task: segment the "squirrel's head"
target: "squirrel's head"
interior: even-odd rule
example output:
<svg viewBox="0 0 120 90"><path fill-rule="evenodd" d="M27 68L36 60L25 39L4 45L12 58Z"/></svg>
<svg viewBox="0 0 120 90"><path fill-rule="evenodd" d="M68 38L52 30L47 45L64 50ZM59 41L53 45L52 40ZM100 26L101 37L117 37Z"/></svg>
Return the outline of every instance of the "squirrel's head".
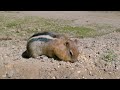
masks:
<svg viewBox="0 0 120 90"><path fill-rule="evenodd" d="M56 56L60 59L64 61L68 61L73 62L77 61L77 60L79 53L78 48L76 44L76 41L71 40L66 38L59 38L61 39L56 39L55 44L56 44L55 47L54 52Z"/></svg>

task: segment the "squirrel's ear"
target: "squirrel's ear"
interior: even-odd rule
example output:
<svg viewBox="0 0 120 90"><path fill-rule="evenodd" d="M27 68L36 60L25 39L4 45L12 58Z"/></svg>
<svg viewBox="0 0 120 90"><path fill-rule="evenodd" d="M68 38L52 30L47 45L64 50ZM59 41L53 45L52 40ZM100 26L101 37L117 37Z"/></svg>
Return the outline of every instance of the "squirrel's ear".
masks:
<svg viewBox="0 0 120 90"><path fill-rule="evenodd" d="M67 42L69 41L65 42L65 46L69 47L67 46L69 46L69 42Z"/></svg>

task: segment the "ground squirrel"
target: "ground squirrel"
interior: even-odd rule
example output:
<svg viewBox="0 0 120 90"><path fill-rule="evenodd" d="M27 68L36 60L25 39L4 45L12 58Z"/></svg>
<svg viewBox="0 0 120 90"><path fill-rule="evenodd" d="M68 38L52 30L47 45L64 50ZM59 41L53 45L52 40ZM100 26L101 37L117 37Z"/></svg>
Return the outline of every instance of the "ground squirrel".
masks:
<svg viewBox="0 0 120 90"><path fill-rule="evenodd" d="M25 58L28 58L33 57L31 58L36 58L41 55L45 55L49 57L64 61L68 61L73 62L77 61L77 58L79 54L78 48L75 42L76 41L71 40L67 37L65 35L61 35L53 32L40 32L42 33L37 33L30 37L28 40L26 49L28 49L21 55Z"/></svg>

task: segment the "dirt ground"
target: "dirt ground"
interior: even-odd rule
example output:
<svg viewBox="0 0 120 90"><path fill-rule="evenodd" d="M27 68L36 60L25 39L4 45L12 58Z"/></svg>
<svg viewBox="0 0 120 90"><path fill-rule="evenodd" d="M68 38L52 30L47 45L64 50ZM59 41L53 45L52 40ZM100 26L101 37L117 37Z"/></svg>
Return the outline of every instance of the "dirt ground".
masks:
<svg viewBox="0 0 120 90"><path fill-rule="evenodd" d="M61 61L57 61L52 58L48 58L45 56L41 56L41 59L32 59L34 58L26 59L22 58L21 54L25 51L26 45L26 41L22 41L17 39L13 40L1 40L0 43L0 78L3 79L120 79L120 32L113 31L120 28L120 12L112 12L108 11L104 12L92 11L45 11L28 11L30 12L24 11L22 11L15 14L23 16L26 15L39 16L47 18L59 18L71 20L75 20L74 21L73 25L78 26L82 25L86 25L93 24L91 25L98 24L103 24L101 25L107 24L112 26L113 32L110 33L102 36L100 36L93 38L76 38L78 41L78 43L80 54L78 58L79 60L78 62L72 63Z"/></svg>

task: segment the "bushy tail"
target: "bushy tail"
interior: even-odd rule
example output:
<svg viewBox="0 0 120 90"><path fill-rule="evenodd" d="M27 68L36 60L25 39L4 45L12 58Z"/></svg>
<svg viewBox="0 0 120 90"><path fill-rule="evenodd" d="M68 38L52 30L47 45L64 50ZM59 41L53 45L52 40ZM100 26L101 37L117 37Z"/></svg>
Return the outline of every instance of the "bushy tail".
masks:
<svg viewBox="0 0 120 90"><path fill-rule="evenodd" d="M22 55L23 58L30 58L31 56L29 54L27 50L23 52Z"/></svg>

